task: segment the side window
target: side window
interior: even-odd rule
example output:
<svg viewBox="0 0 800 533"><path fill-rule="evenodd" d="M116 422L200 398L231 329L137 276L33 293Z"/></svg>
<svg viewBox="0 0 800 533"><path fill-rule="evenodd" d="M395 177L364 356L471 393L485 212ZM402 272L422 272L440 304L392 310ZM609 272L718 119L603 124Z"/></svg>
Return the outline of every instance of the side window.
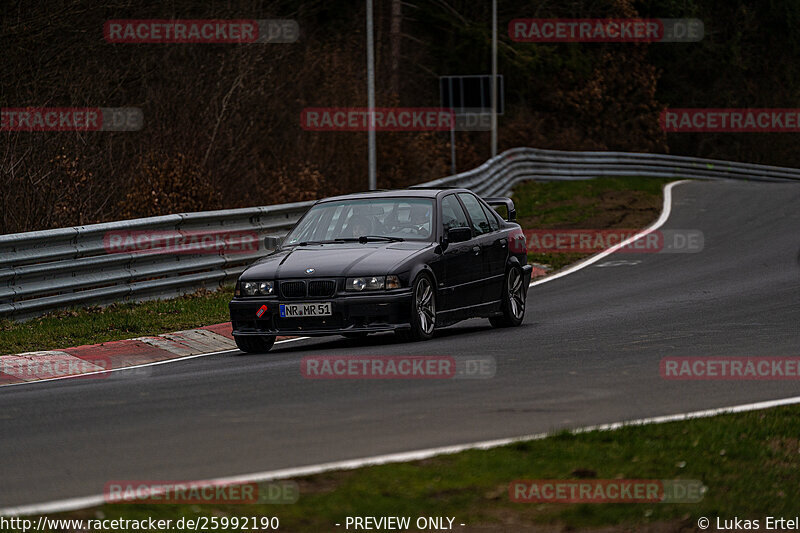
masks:
<svg viewBox="0 0 800 533"><path fill-rule="evenodd" d="M468 221L463 209L455 196L451 194L445 197L442 201L442 219L443 227L445 232L452 228L459 227L469 227Z"/></svg>
<svg viewBox="0 0 800 533"><path fill-rule="evenodd" d="M499 223L496 215L495 214L493 209L489 208L482 204L481 205L486 216L487 216L491 230L491 231L495 231L499 229Z"/></svg>
<svg viewBox="0 0 800 533"><path fill-rule="evenodd" d="M491 230L487 217L483 210L481 203L472 195L467 193L460 193L458 196L462 201L468 212L473 224L473 228L477 234L489 233Z"/></svg>

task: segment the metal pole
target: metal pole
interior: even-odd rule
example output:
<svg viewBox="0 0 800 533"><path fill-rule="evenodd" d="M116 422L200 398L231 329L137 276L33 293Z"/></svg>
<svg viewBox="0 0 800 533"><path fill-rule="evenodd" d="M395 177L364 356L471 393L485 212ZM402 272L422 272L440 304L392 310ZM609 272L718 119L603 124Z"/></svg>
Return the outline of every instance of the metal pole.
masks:
<svg viewBox="0 0 800 533"><path fill-rule="evenodd" d="M453 78L451 77L447 78L448 82L448 93L450 105L454 112L453 118L454 120L451 126L450 136L451 146L451 174L456 175L456 152L455 119L455 114L457 111L455 110L453 88ZM461 98L462 106L463 104L463 95L462 93ZM463 86L463 82L459 85Z"/></svg>
<svg viewBox="0 0 800 533"><path fill-rule="evenodd" d="M455 145L456 141L455 130L455 120L453 120L453 124L451 126L450 136L451 146L451 174L454 175L456 174L456 149Z"/></svg>
<svg viewBox="0 0 800 533"><path fill-rule="evenodd" d="M377 188L376 177L376 154L375 121L374 111L375 105L375 85L374 62L373 21L373 0L366 0L367 36L367 61L368 105L369 120L368 137L369 190L374 190Z"/></svg>
<svg viewBox="0 0 800 533"><path fill-rule="evenodd" d="M492 5L492 86L491 104L492 108L491 117L491 157L497 156L497 99L498 95L497 90L497 1L493 0Z"/></svg>

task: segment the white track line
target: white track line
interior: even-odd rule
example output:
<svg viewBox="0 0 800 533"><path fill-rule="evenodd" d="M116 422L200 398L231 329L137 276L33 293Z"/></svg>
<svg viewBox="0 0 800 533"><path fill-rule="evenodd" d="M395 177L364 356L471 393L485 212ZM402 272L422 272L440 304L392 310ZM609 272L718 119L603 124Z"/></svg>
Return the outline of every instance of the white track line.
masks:
<svg viewBox="0 0 800 533"><path fill-rule="evenodd" d="M203 480L209 484L222 485L264 482L313 475L335 470L350 470L370 466L421 460L441 455L453 454L469 450L487 450L523 441L540 440L552 435L547 432L522 436L417 450L321 464ZM624 427L663 423L710 417L722 414L747 412L800 403L800 397L782 399L655 417L585 427L572 430L571 433L578 434L593 431L609 431ZM105 504L104 494L89 496L55 501L37 504L24 505L0 509L0 516L25 516L70 511Z"/></svg>
<svg viewBox="0 0 800 533"><path fill-rule="evenodd" d="M226 350L197 354L175 358L129 366L66 376L62 376L33 381L7 384L0 386L2 388L24 385L28 385L60 380L82 378L93 375L103 374L159 365L177 362L197 358L227 353L231 353L239 351L238 349L228 349ZM296 338L285 339L281 341L276 341L275 344L279 344L308 339L309 337L294 337Z"/></svg>
<svg viewBox="0 0 800 533"><path fill-rule="evenodd" d="M689 179L668 183L664 188L664 194L662 211L658 219L649 227L610 248L590 257L585 260L557 273L539 280L533 281L528 285L531 287L552 281L584 268L611 254L630 243L635 241L656 230L664 224L669 217L671 210L672 188L682 183L690 182ZM127 370L176 362L203 357L239 351L235 349L231 349L193 355L132 366L75 375L50 378L41 380L3 385L3 388L8 387L83 377L94 375ZM308 339L310 337L298 337L275 342L278 344Z"/></svg>
<svg viewBox="0 0 800 533"><path fill-rule="evenodd" d="M270 481L312 475L335 470L350 470L368 466L420 460L440 455L452 454L474 449L486 450L522 441L546 439L548 432L529 435L433 448L292 468L205 480L215 484L234 484ZM800 403L800 396L790 398L712 409L584 427L572 430L574 434L596 431L609 431L623 427L662 423L715 416L720 414L752 411ZM667 220L671 212L672 188L689 180L683 180L670 183L664 187L664 200L661 215L651 226L620 243L552 276L531 283L529 287L552 281L588 266L613 253L624 246L641 238L662 226ZM104 495L90 496L0 509L0 516L16 516L62 512L105 504ZM178 359L157 362L138 366L145 366L235 351L235 349L207 354L199 354ZM279 342L287 342L305 339L302 337Z"/></svg>
<svg viewBox="0 0 800 533"><path fill-rule="evenodd" d="M549 282L567 275L582 269L602 259L633 242L660 228L667 220L671 214L672 202L672 189L676 186L691 180L681 180L665 185L663 192L663 205L661 213L658 219L650 226L644 230L613 246L576 264L550 276L532 282L528 285L531 287Z"/></svg>

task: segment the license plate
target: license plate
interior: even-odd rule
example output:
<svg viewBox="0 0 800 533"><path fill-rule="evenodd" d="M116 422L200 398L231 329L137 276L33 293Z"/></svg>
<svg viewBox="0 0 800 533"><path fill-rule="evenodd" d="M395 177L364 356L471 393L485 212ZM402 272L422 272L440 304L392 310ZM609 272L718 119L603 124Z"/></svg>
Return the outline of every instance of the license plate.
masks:
<svg viewBox="0 0 800 533"><path fill-rule="evenodd" d="M330 301L325 303L310 303L288 304L280 304L279 307L280 316L284 318L309 317L331 316L332 314Z"/></svg>

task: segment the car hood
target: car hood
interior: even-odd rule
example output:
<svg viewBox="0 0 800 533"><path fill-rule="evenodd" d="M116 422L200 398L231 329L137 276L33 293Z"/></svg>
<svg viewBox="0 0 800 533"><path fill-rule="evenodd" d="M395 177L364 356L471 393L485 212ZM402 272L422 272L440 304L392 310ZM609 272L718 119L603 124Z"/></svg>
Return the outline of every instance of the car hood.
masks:
<svg viewBox="0 0 800 533"><path fill-rule="evenodd" d="M404 262L434 245L429 242L371 243L352 243L299 246L278 251L263 258L245 270L240 279L245 280L298 278L379 275L395 273L397 268L401 268ZM305 270L312 268L313 272L309 273Z"/></svg>

